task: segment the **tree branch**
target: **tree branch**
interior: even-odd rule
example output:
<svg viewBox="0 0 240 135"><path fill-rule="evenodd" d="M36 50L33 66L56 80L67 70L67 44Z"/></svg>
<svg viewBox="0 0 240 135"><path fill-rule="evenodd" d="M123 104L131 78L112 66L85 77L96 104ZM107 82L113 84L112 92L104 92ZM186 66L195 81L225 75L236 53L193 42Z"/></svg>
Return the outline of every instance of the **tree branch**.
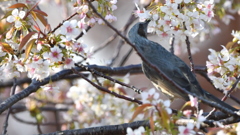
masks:
<svg viewBox="0 0 240 135"><path fill-rule="evenodd" d="M48 84L50 81L51 80L52 82L60 80L66 76L71 74L74 72L70 69L66 69L46 78L41 81L32 80L31 84L25 89L18 93L8 98L0 104L0 114L1 114L7 109L20 100L24 98L29 96L32 93L36 92L40 87L41 86ZM107 73L110 75L125 75L128 73L141 73L141 70L140 65L131 65L123 67L117 67L117 68L101 66L93 65L88 65L87 67L91 69L91 68L98 71L98 72ZM76 67L75 70L80 71L87 71L82 68Z"/></svg>
<svg viewBox="0 0 240 135"><path fill-rule="evenodd" d="M106 126L94 127L82 129L68 130L53 132L54 133L42 134L43 135L68 135L72 134L91 135L126 135L126 129L129 127L133 129L135 129L141 126L145 127L146 128L150 128L149 123L149 121L137 121L135 122L122 124L120 125L112 125Z"/></svg>

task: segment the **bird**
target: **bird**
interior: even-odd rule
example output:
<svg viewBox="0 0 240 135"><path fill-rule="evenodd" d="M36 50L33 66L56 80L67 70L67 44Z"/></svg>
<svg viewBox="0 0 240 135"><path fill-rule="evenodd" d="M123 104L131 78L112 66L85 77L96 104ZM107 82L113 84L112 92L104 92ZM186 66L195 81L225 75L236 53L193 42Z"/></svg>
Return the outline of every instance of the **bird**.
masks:
<svg viewBox="0 0 240 135"><path fill-rule="evenodd" d="M146 76L152 82L154 86L170 99L172 101L177 98L181 98L185 100L185 101L189 101L189 96L186 92L181 91L168 80L174 81L173 82L182 88L198 96L216 104L219 104L224 107L234 112L238 112L238 109L235 108L219 99L203 89L200 85L195 76L189 67L185 62L175 55L167 50L158 43L152 41L147 39L147 28L150 21L148 20L144 22L138 22L132 27L128 33L128 37L130 42L134 45L138 53L152 65L147 64L142 58L142 68L143 72ZM155 66L160 71L165 74L169 80L160 75L151 65Z"/></svg>

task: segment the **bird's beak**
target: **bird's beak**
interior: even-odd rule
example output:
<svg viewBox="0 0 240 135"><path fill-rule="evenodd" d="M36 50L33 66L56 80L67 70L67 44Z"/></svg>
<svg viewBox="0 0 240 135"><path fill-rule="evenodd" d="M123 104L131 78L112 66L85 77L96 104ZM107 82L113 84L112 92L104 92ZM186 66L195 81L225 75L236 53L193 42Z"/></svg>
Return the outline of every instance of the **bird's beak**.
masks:
<svg viewBox="0 0 240 135"><path fill-rule="evenodd" d="M152 20L145 20L145 24L146 22L147 24Z"/></svg>

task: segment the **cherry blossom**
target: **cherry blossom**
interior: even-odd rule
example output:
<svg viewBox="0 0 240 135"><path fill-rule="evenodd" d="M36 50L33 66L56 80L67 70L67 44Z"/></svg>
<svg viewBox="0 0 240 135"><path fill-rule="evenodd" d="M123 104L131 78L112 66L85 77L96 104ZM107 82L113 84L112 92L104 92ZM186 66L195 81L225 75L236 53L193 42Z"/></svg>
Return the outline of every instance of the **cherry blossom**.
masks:
<svg viewBox="0 0 240 135"><path fill-rule="evenodd" d="M65 58L64 64L64 68L70 68L74 67L74 63L73 59L69 58Z"/></svg>
<svg viewBox="0 0 240 135"><path fill-rule="evenodd" d="M161 38L159 39L165 40L169 40L173 33L176 38L174 39L177 40L186 42L180 37L185 36L196 37L198 34L204 30L205 22L206 22L210 21L213 16L214 16L213 9L214 4L212 0L210 1L207 0L203 1L199 1L195 3L195 6L193 6L194 1L188 0L177 0L175 1L166 1L166 3L162 5L158 5L149 11L144 9L142 12L136 4L136 6L138 10L137 13L137 17L138 15L140 21L144 21L147 19L151 20L149 24L150 30L149 28L148 32L156 32ZM184 4L184 7L179 9L178 6L180 4ZM181 31L183 32L178 32Z"/></svg>
<svg viewBox="0 0 240 135"><path fill-rule="evenodd" d="M199 129L200 128L200 124L206 120L206 118L201 114L203 114L203 110L200 110L197 116L196 127L197 128Z"/></svg>
<svg viewBox="0 0 240 135"><path fill-rule="evenodd" d="M75 27L77 27L77 20L72 20L70 21L65 21L61 27L60 29L60 33L66 36L66 39L69 41L73 39L71 38L75 38L73 37L80 33L79 29Z"/></svg>
<svg viewBox="0 0 240 135"><path fill-rule="evenodd" d="M22 25L21 19L23 19L24 18L26 13L24 12L26 11L20 11L20 13L18 9L15 9L12 11L12 15L8 16L7 18L7 22L11 23L14 22L15 22L15 26L16 28L20 28Z"/></svg>
<svg viewBox="0 0 240 135"><path fill-rule="evenodd" d="M183 113L189 120L190 116L191 118L192 110L184 110Z"/></svg>
<svg viewBox="0 0 240 135"><path fill-rule="evenodd" d="M197 133L193 130L194 126L192 123L187 123L187 126L178 126L179 134L177 135L194 135Z"/></svg>
<svg viewBox="0 0 240 135"><path fill-rule="evenodd" d="M240 44L240 31L235 31L233 30L231 34L233 37L234 35L234 39L235 38L239 41L236 43Z"/></svg>
<svg viewBox="0 0 240 135"><path fill-rule="evenodd" d="M62 57L63 57L62 51L58 46L54 46L54 47L50 49L52 51L48 53L48 56L51 61L54 62L62 61Z"/></svg>
<svg viewBox="0 0 240 135"><path fill-rule="evenodd" d="M191 106L194 107L198 108L198 101L197 97L193 97L192 95L189 95Z"/></svg>
<svg viewBox="0 0 240 135"><path fill-rule="evenodd" d="M172 109L170 108L171 102L170 100L160 100L160 102L162 102L165 110L166 110L168 114L172 114Z"/></svg>
<svg viewBox="0 0 240 135"><path fill-rule="evenodd" d="M132 128L128 127L127 130L127 135L143 135L145 131L144 127L140 126L138 129L133 130Z"/></svg>
<svg viewBox="0 0 240 135"><path fill-rule="evenodd" d="M109 21L110 22L116 21L118 19L116 17L110 14L109 14L105 16L105 19Z"/></svg>
<svg viewBox="0 0 240 135"><path fill-rule="evenodd" d="M82 43L82 41L80 42L75 42L72 46L73 50L77 53L86 53L87 51L87 45Z"/></svg>
<svg viewBox="0 0 240 135"><path fill-rule="evenodd" d="M155 102L159 99L160 95L158 92L157 93L155 88L151 88L152 89L148 90L148 92L145 92L145 91L141 93L142 101L144 103L157 103Z"/></svg>
<svg viewBox="0 0 240 135"><path fill-rule="evenodd" d="M36 78L34 79L40 80L44 79L44 78L49 76L50 73L49 68L50 62L48 60L38 59L40 60L36 60L35 62L27 64L28 76L29 77L33 79Z"/></svg>
<svg viewBox="0 0 240 135"><path fill-rule="evenodd" d="M226 93L231 89L231 85L236 81L236 75L239 74L237 68L238 70L239 65L240 57L236 54L234 50L236 48L233 48L229 50L225 47L222 44L222 48L224 48L219 52L214 51L216 50L210 49L208 50L211 52L209 56L208 57L209 61L206 62L207 69L209 78L211 79L213 83L216 88L221 89ZM234 37L235 42L237 42L238 41L236 37ZM232 32L232 35L235 35L235 32Z"/></svg>

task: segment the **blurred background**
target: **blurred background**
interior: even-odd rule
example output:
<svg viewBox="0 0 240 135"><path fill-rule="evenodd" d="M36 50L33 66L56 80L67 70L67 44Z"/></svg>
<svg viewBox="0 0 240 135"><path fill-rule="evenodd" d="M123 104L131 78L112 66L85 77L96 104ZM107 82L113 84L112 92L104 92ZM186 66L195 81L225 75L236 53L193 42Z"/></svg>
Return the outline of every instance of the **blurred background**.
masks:
<svg viewBox="0 0 240 135"><path fill-rule="evenodd" d="M239 14L233 14L235 19L231 21L229 25L224 24L221 20L218 19L219 23L219 27L221 30L218 34L214 34L208 35L208 38L201 42L191 42L192 48L196 50L193 54L193 61L195 65L200 65L205 66L209 53L208 49L211 48L217 51L221 50L223 48L219 45L225 45L234 38L231 35L232 30L240 30L240 19ZM66 18L73 13L72 5L64 0L42 0L39 5L41 10L48 14L47 19L52 29L54 28ZM80 38L85 44L91 47L97 48L103 43L111 36L115 34L108 26L104 25L99 25L97 24L87 32L87 34ZM112 25L117 29L122 29L127 22L129 18L133 13L135 6L134 1L132 0L127 1L119 0L117 4L118 9L114 11L114 15L117 17L117 21L113 22ZM115 56L119 49L118 46L121 37L117 37L112 43L105 48L93 55L93 58L89 62L90 64L105 65ZM37 130L35 125L28 124L24 124L10 116L9 122L8 135L21 135L36 134ZM150 81L142 74L137 75L131 75L129 84L133 85L146 91L154 87ZM218 92L201 76L197 75L197 79L198 79L202 87L211 93L221 98L222 94ZM131 48L128 44L124 44L121 48L118 56L115 62L112 66L114 67L118 66L122 59L127 53ZM139 64L141 63L139 56L133 51L128 59L124 65ZM169 41L164 41L159 37L149 33L149 39L155 41L159 43L168 49L170 48ZM188 54L187 56L186 50L179 47L175 51L178 56L182 59L189 65ZM0 17L3 17L7 7L14 3L14 1L0 1ZM174 109L179 109L186 102L181 99L176 99L171 106ZM29 121L34 121L34 119L30 117L28 112L22 112L17 114L18 117L23 118ZM58 130L53 126L42 126L42 130L45 132L52 132ZM5 113L0 116L0 132L2 132L3 123L5 119ZM1 102L8 96L10 88L8 88L9 91L1 95L0 97ZM46 116L48 120L55 119L53 114L49 113ZM230 103L232 106L236 103L228 99L226 102ZM0 29L4 29L4 24L3 20L0 25ZM203 106L205 111L209 111L211 109L209 107ZM137 17L130 27L134 24L138 22ZM167 99L162 93L160 98ZM239 95L239 93L234 93L234 95ZM184 48L184 43L181 47Z"/></svg>

